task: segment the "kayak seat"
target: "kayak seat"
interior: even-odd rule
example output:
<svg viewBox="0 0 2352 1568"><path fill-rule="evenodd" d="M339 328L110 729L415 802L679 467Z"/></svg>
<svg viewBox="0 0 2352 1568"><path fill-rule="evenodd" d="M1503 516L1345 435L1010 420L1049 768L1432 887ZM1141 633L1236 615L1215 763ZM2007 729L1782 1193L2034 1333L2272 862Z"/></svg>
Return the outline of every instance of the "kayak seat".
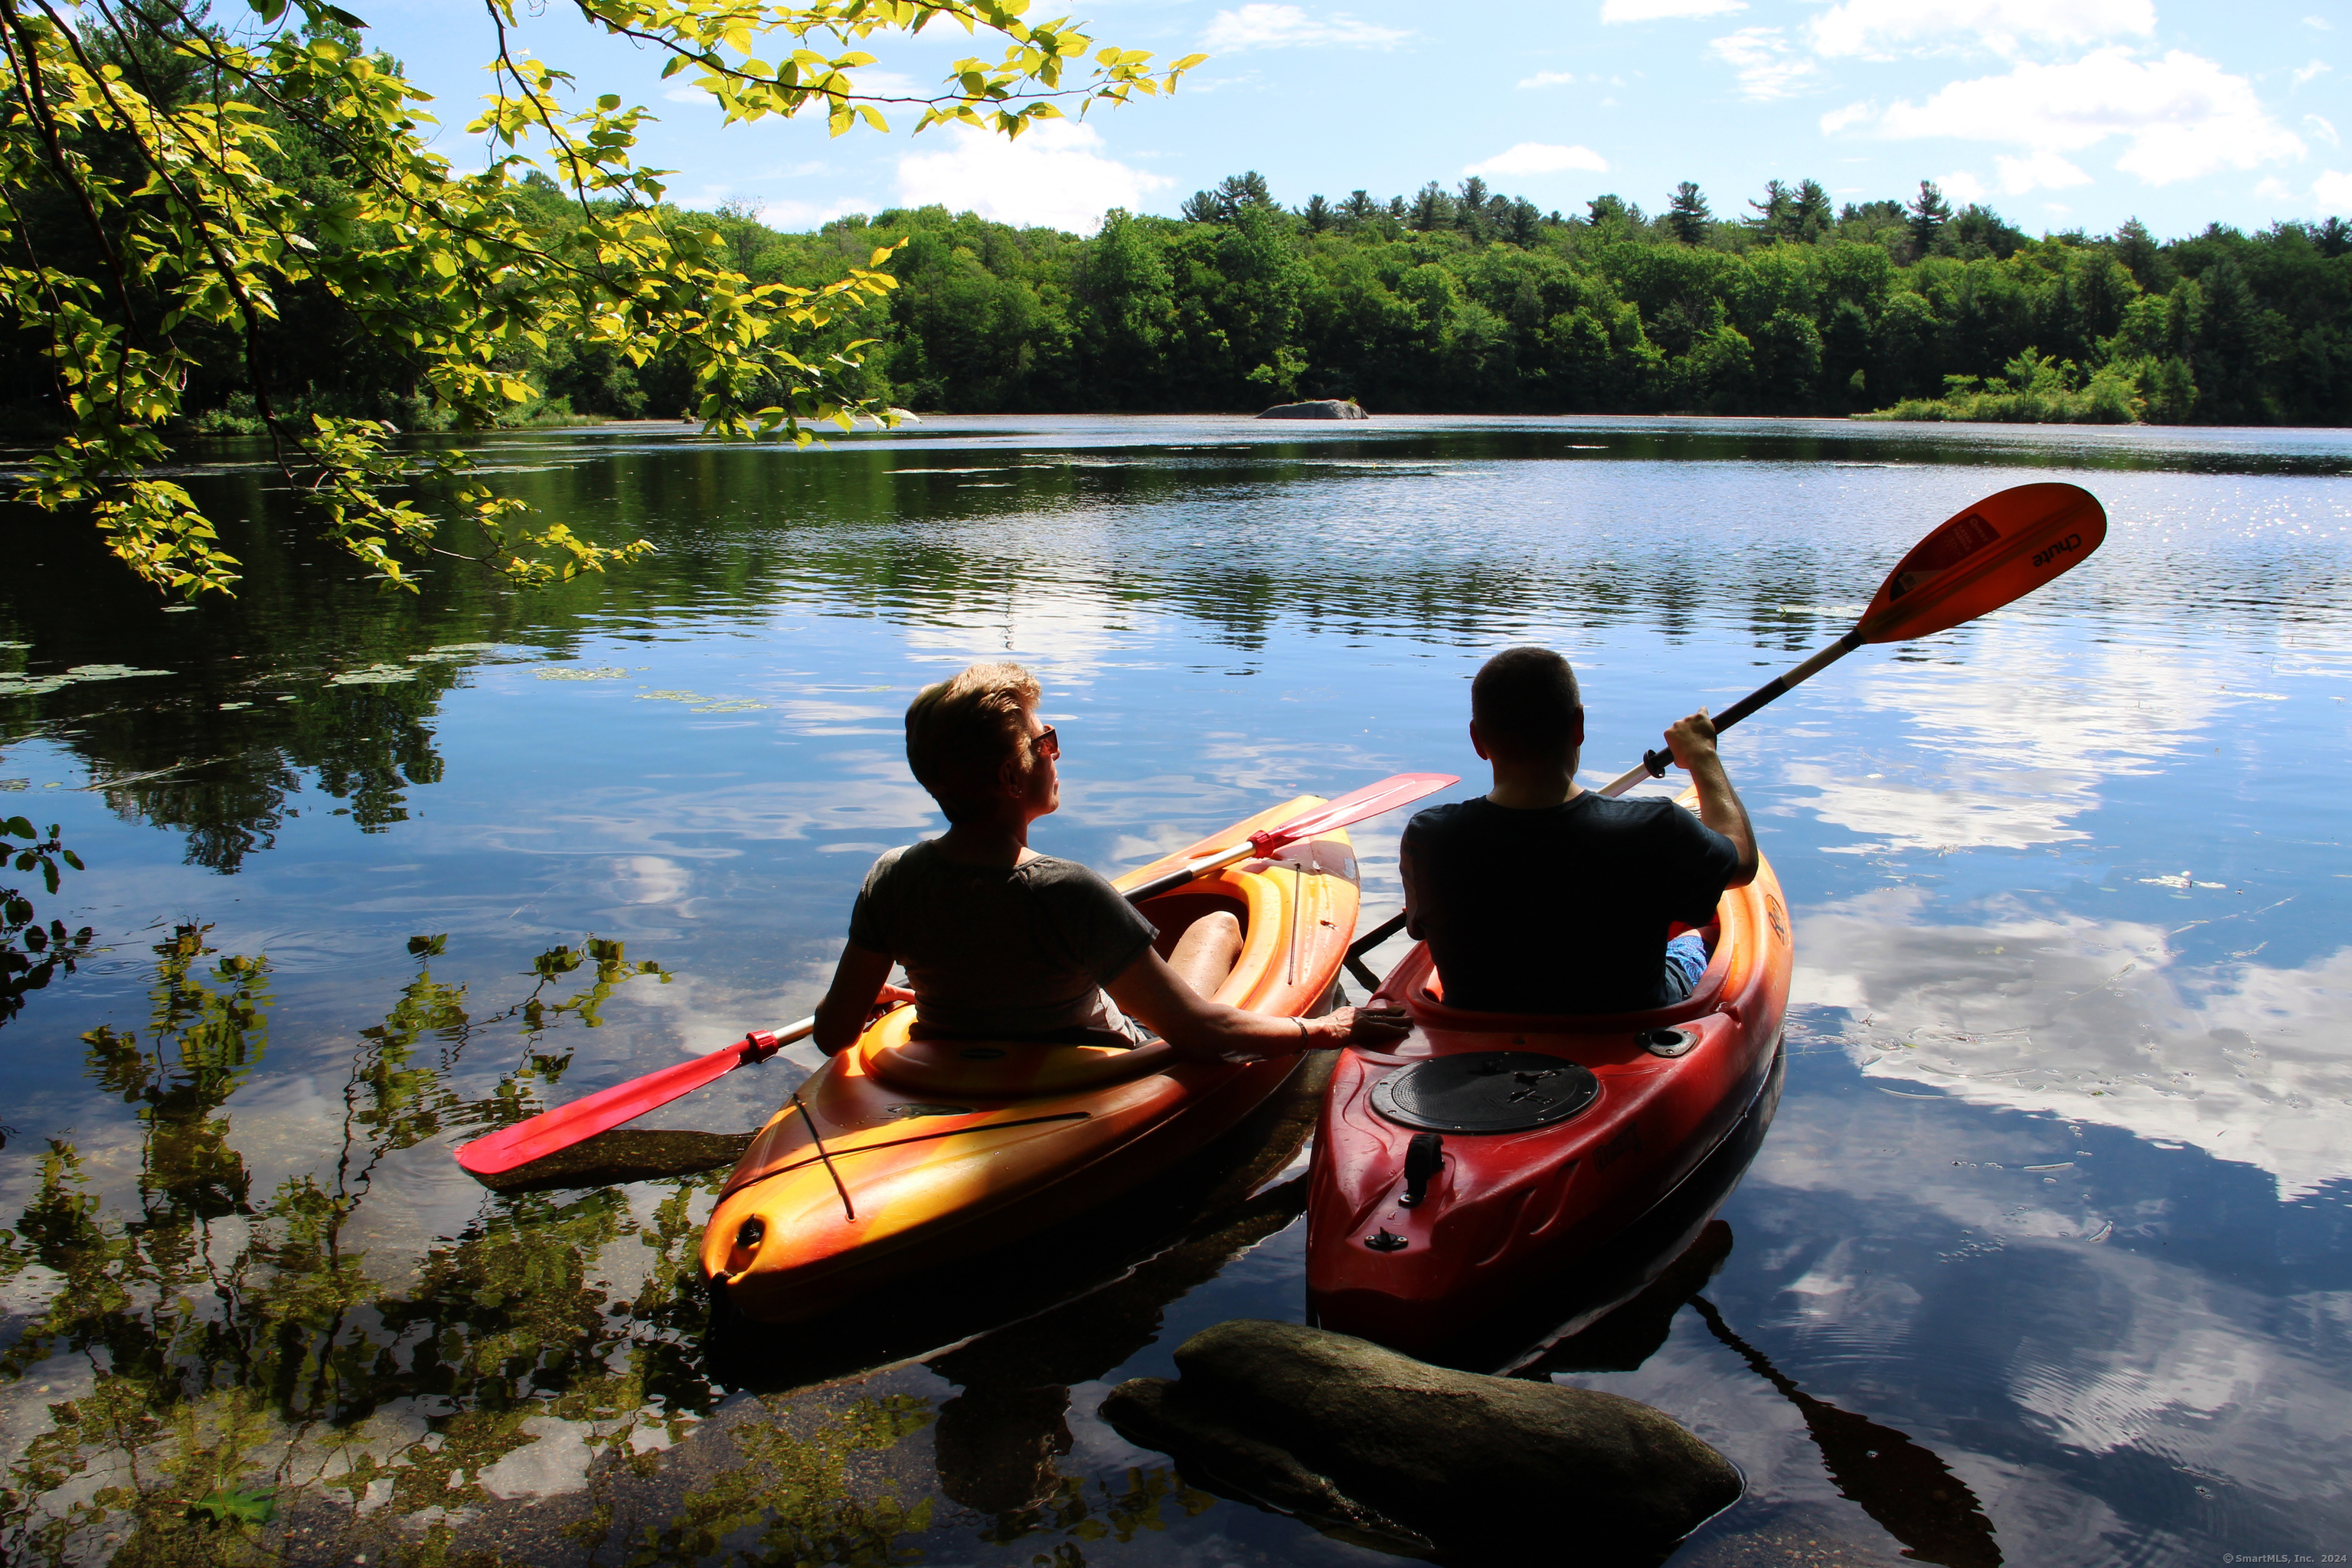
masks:
<svg viewBox="0 0 2352 1568"><path fill-rule="evenodd" d="M1055 1096L1130 1081L1165 1069L1175 1061L1172 1048L1161 1043L1129 1048L1021 1041L910 1037L916 1008L902 1005L864 1033L856 1048L864 1071L880 1081L910 1091L966 1099L1008 1100Z"/></svg>
<svg viewBox="0 0 2352 1568"><path fill-rule="evenodd" d="M1703 928L1709 952L1709 963L1690 995L1668 1007L1619 1014L1499 1014L1453 1008L1444 1003L1442 975L1432 970L1427 983L1411 996L1412 1009L1430 1027L1479 1031L1568 1029L1581 1032L1610 1032L1644 1029L1675 1024L1717 1011L1730 968L1730 955L1720 941L1720 924L1717 921ZM1677 927L1673 934L1694 928Z"/></svg>

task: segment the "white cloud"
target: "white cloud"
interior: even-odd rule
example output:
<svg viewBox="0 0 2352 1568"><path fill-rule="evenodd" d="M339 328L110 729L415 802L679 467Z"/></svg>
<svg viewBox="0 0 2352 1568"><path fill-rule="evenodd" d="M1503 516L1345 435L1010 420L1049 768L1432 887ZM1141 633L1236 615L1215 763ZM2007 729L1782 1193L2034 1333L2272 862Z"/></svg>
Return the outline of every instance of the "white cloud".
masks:
<svg viewBox="0 0 2352 1568"><path fill-rule="evenodd" d="M1753 100L1769 100L1794 95L1820 69L1815 62L1794 52L1776 27L1752 26L1711 41L1708 51L1732 67L1738 79L1742 96Z"/></svg>
<svg viewBox="0 0 2352 1568"><path fill-rule="evenodd" d="M2080 46L2124 36L2148 36L2156 25L2152 0L1845 0L1810 22L1808 29L1814 47L1824 56L1884 56L1972 44L2009 56L2026 44Z"/></svg>
<svg viewBox="0 0 2352 1568"><path fill-rule="evenodd" d="M1570 71L1544 71L1521 79L1516 84L1520 89L1542 88L1572 84L1578 80L1576 73Z"/></svg>
<svg viewBox="0 0 2352 1568"><path fill-rule="evenodd" d="M1204 39L1206 48L1223 51L1300 46L1334 46L1388 49L1412 36L1409 31L1382 27L1336 11L1318 20L1296 5L1254 3L1216 14Z"/></svg>
<svg viewBox="0 0 2352 1568"><path fill-rule="evenodd" d="M1876 111L1873 105L1864 101L1858 101L1828 112L1820 117L1820 128L1824 134L1834 134L1873 117Z"/></svg>
<svg viewBox="0 0 2352 1568"><path fill-rule="evenodd" d="M2284 202L2292 200L2294 193L2284 182L2274 176L2270 176L2257 183L2252 193L2259 199L2273 202Z"/></svg>
<svg viewBox="0 0 2352 1568"><path fill-rule="evenodd" d="M1969 171L1958 170L1944 174L1936 182L1941 194L1956 207L1981 202L1989 193L1988 188L1980 178Z"/></svg>
<svg viewBox="0 0 2352 1568"><path fill-rule="evenodd" d="M2305 115L2302 123L2305 129L2315 138L2326 142L2331 146L2341 146L2339 133L2331 121L2316 114Z"/></svg>
<svg viewBox="0 0 2352 1568"><path fill-rule="evenodd" d="M2057 189L2089 184L2091 176L2056 153L2044 148L2022 157L1998 156L1995 163L2003 192L2017 195L2037 189Z"/></svg>
<svg viewBox="0 0 2352 1568"><path fill-rule="evenodd" d="M2301 19L2305 25L2322 31L2332 31L2332 23L2320 16L2307 16Z"/></svg>
<svg viewBox="0 0 2352 1568"><path fill-rule="evenodd" d="M2305 145L2265 111L2246 78L2227 74L2213 61L2176 50L2145 63L2122 47L2109 47L2059 67L2022 62L2006 75L1950 83L1923 104L1897 101L1877 121L1880 133L1895 138L1946 138L2014 142L2039 150L2078 151L2116 135L2131 142L2116 165L2154 185L2304 154Z"/></svg>
<svg viewBox="0 0 2352 1568"><path fill-rule="evenodd" d="M908 205L938 204L1009 224L1053 226L1077 233L1092 232L1104 212L1113 207L1139 208L1150 193L1173 184L1170 179L1123 164L1103 154L1103 138L1091 127L1071 120L1039 122L1016 142L967 127L950 127L947 151L903 155L897 163L899 196Z"/></svg>
<svg viewBox="0 0 2352 1568"><path fill-rule="evenodd" d="M1600 19L1605 24L1633 23L1661 20L1694 18L1728 15L1748 9L1746 0L1604 0Z"/></svg>
<svg viewBox="0 0 2352 1568"><path fill-rule="evenodd" d="M2314 58L2304 67L2296 69L2291 74L2294 87L2298 89L2331 70L2332 67L2327 62Z"/></svg>
<svg viewBox="0 0 2352 1568"><path fill-rule="evenodd" d="M1464 167L1463 174L1479 175L1524 176L1551 174L1572 170L1607 172L1609 163L1595 152L1580 145L1567 146L1523 142L1493 157Z"/></svg>
<svg viewBox="0 0 2352 1568"><path fill-rule="evenodd" d="M2314 195L2316 202L2323 208L2337 211L2352 210L2352 174L2329 171L2321 174L2314 183Z"/></svg>

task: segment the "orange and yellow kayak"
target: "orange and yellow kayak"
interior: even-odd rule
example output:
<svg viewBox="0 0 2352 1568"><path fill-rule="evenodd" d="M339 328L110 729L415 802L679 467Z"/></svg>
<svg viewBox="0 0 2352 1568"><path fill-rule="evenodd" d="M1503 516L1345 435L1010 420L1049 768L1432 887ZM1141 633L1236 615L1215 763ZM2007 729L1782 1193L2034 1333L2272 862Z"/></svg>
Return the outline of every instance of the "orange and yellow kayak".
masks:
<svg viewBox="0 0 2352 1568"><path fill-rule="evenodd" d="M873 1019L856 1044L821 1066L766 1124L731 1174L706 1227L699 1261L705 1277L736 1313L761 1322L788 1322L820 1315L893 1279L1020 1238L1123 1193L1204 1144L1254 1110L1297 1070L1297 1056L1234 1064L1181 1059L1163 1043L1127 1050L1020 1041L913 1040L914 1006L901 1002ZM1223 910L1242 922L1244 951L1215 999L1274 1016L1310 1016L1325 1009L1353 934L1359 905L1358 865L1345 830L1333 830L1192 881L1141 903L1165 954L1193 920ZM1191 859L1321 804L1305 795L1115 879L1121 888L1136 888Z"/></svg>

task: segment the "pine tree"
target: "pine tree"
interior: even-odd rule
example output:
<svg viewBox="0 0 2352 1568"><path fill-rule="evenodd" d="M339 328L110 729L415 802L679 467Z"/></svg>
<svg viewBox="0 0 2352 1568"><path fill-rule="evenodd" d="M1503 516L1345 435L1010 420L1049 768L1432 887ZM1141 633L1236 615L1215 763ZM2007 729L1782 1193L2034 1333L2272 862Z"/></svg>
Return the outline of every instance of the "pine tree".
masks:
<svg viewBox="0 0 2352 1568"><path fill-rule="evenodd" d="M1685 181L1677 185L1670 201L1666 220L1678 241L1685 245L1696 246L1704 243L1711 219L1710 210L1698 186L1694 182Z"/></svg>
<svg viewBox="0 0 2352 1568"><path fill-rule="evenodd" d="M1418 194L1411 209L1410 226L1419 232L1432 232L1450 226L1454 214L1454 201L1433 181L1425 184Z"/></svg>
<svg viewBox="0 0 2352 1568"><path fill-rule="evenodd" d="M1486 182L1479 176L1472 175L1461 183L1455 206L1454 221L1456 226L1469 234L1473 239L1482 241L1488 237L1487 206L1489 193Z"/></svg>
<svg viewBox="0 0 2352 1568"><path fill-rule="evenodd" d="M1359 188L1351 193L1338 209L1344 226L1352 227L1362 225L1379 215L1381 209L1368 195L1365 190Z"/></svg>
<svg viewBox="0 0 2352 1568"><path fill-rule="evenodd" d="M1827 191L1816 181L1808 177L1800 183L1793 204L1793 237L1804 243L1817 243L1826 237L1832 226L1832 205Z"/></svg>
<svg viewBox="0 0 2352 1568"><path fill-rule="evenodd" d="M1922 180L1918 196L1906 206L1915 258L1927 256L1937 237L1952 217L1952 210L1934 182Z"/></svg>
<svg viewBox="0 0 2352 1568"><path fill-rule="evenodd" d="M1767 241L1793 237L1790 231L1794 217L1794 203L1792 195L1781 180L1772 179L1768 182L1764 202L1749 201L1747 205L1754 210L1756 216L1740 220L1748 226L1757 230Z"/></svg>
<svg viewBox="0 0 2352 1568"><path fill-rule="evenodd" d="M1333 226L1336 220L1334 212L1325 197L1318 194L1311 196L1300 215L1310 233L1321 233Z"/></svg>

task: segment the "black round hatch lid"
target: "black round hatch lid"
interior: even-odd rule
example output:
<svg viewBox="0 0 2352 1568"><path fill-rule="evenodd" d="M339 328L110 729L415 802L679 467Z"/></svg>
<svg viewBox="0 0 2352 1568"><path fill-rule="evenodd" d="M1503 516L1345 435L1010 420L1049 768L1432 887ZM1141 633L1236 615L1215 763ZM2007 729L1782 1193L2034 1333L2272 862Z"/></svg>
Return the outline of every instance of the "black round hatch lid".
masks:
<svg viewBox="0 0 2352 1568"><path fill-rule="evenodd" d="M1447 1055L1412 1064L1383 1078L1371 1091L1372 1109L1388 1120L1416 1130L1466 1133L1499 1133L1537 1129L1564 1121L1586 1109L1598 1095L1598 1081L1589 1069L1569 1059L1533 1052L1494 1051Z"/></svg>

